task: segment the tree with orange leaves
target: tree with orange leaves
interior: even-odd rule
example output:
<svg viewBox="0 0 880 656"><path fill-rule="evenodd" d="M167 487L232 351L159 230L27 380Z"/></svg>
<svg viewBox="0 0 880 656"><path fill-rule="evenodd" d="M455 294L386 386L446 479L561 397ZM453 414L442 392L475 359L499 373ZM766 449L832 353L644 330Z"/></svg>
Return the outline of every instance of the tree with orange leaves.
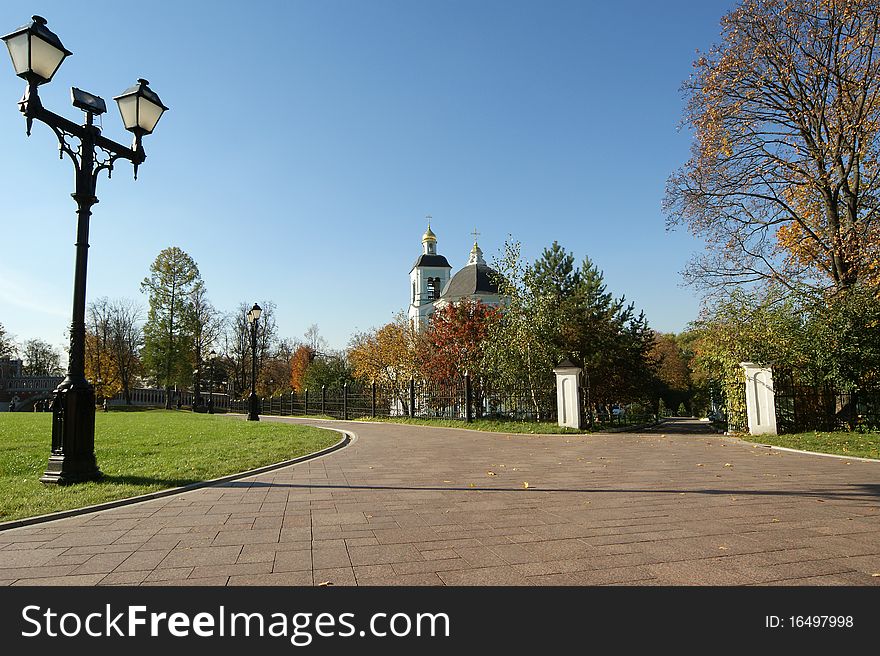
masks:
<svg viewBox="0 0 880 656"><path fill-rule="evenodd" d="M297 392L302 392L304 387L303 382L306 371L316 355L316 351L311 347L302 343L294 351L291 357L290 368L290 382L291 388Z"/></svg>
<svg viewBox="0 0 880 656"><path fill-rule="evenodd" d="M722 42L694 62L694 72L683 88L687 102L684 122L695 132L691 159L669 180L665 204L668 227L683 225L707 241L707 255L692 262L687 272L690 279L714 288L762 281L800 291L843 290L862 282L876 283L880 278L880 17L878 0L746 0L722 19Z"/></svg>
<svg viewBox="0 0 880 656"><path fill-rule="evenodd" d="M483 357L482 345L493 325L500 316L500 310L478 301L464 299L456 303L447 305L437 310L432 316L425 334L423 357L423 372L427 378L439 381L451 380L470 372L472 379L480 374Z"/></svg>

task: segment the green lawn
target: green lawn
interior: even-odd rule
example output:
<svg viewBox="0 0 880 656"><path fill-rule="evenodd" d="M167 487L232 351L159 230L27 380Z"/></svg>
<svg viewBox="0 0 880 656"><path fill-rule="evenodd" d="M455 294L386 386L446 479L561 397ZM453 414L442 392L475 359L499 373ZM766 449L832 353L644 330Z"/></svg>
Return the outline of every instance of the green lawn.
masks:
<svg viewBox="0 0 880 656"><path fill-rule="evenodd" d="M752 436L746 435L742 438L748 441L808 451L858 457L880 459L880 433L838 432L815 432L793 434Z"/></svg>
<svg viewBox="0 0 880 656"><path fill-rule="evenodd" d="M340 438L339 433L303 426L271 422L250 422L221 416L177 411L154 410L145 412L98 412L96 416L96 455L104 480L61 487L45 486L38 481L46 467L51 441L51 413L0 413L0 522L90 505L228 475L304 455L335 444Z"/></svg>

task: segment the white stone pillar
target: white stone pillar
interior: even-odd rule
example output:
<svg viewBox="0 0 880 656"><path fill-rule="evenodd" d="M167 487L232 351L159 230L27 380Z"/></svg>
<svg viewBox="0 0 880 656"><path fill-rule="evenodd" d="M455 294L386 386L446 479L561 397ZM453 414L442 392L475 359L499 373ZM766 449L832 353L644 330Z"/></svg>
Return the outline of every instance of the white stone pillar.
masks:
<svg viewBox="0 0 880 656"><path fill-rule="evenodd" d="M772 370L770 366L763 366L750 362L742 362L741 366L745 369L745 380L746 402L749 431L751 435L772 434L777 434L775 405Z"/></svg>
<svg viewBox="0 0 880 656"><path fill-rule="evenodd" d="M558 425L577 429L581 427L581 412L579 382L582 369L567 359L552 370L556 376L558 420Z"/></svg>

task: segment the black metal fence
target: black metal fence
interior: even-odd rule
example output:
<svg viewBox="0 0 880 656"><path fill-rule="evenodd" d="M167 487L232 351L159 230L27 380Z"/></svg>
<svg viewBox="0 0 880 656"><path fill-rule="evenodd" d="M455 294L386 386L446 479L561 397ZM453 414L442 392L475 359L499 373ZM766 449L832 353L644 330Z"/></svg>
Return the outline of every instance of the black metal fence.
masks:
<svg viewBox="0 0 880 656"><path fill-rule="evenodd" d="M345 386L289 393L260 400L260 414L286 416L320 416L343 419L402 417L470 421L477 419L528 422L557 422L557 394L555 385L530 387L524 384L500 384L465 376L457 379L444 381L410 380L394 384L351 383ZM584 406L585 426L613 427L640 424L651 421L654 417L619 406L610 411L602 407L593 409L592 413ZM229 411L244 413L248 411L248 399L229 401Z"/></svg>
<svg viewBox="0 0 880 656"><path fill-rule="evenodd" d="M877 430L880 426L880 391L839 392L829 385L814 386L798 384L792 374L784 372L776 372L774 376L774 398L776 409L777 428L779 432L792 433L816 430L830 431L837 430Z"/></svg>

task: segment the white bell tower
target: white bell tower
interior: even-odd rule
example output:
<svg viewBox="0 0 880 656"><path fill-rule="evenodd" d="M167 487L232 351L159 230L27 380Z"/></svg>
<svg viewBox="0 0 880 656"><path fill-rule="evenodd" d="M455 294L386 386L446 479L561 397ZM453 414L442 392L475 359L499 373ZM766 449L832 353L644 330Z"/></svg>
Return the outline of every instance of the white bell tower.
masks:
<svg viewBox="0 0 880 656"><path fill-rule="evenodd" d="M437 254L437 238L431 229L429 220L427 229L422 238L422 253L413 266L410 272L410 300L408 312L408 317L417 330L423 328L434 310L434 303L439 299L443 289L450 279L451 267L445 257Z"/></svg>

